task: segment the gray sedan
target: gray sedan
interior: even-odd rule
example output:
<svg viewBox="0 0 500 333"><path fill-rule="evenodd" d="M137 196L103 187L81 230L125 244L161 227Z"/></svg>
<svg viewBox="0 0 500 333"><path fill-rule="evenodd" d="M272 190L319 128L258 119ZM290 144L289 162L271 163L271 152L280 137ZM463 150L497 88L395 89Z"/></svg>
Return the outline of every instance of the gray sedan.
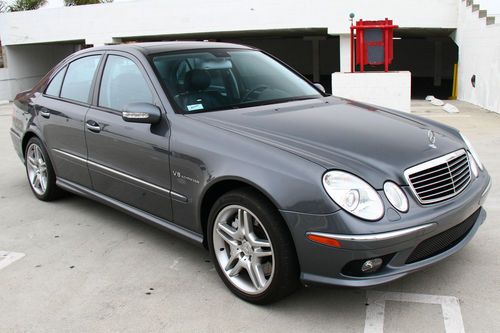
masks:
<svg viewBox="0 0 500 333"><path fill-rule="evenodd" d="M319 85L312 84L290 67L262 51L240 45L203 42L166 42L98 47L84 50L68 57L51 70L33 89L19 94L15 99L11 135L14 146L25 165L30 186L37 198L47 201L55 199L65 190L99 201L209 249L219 275L229 289L243 300L261 304L277 300L293 292L300 283L363 287L389 282L448 257L469 242L486 217L482 206L490 186L490 178L470 142L456 129L411 115L328 96Z"/></svg>

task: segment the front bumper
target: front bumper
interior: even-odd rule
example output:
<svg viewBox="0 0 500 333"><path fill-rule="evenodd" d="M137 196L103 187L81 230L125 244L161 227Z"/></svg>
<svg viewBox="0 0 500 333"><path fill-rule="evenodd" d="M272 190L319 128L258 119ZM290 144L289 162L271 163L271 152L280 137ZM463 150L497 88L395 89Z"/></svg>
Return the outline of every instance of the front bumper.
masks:
<svg viewBox="0 0 500 333"><path fill-rule="evenodd" d="M486 212L481 206L487 195L490 185L490 178L485 171L469 185L467 189L454 198L442 203L426 206L422 206L415 201L411 200L409 213L397 215L389 208L382 220L377 222L368 222L362 221L343 211L339 211L328 215L318 215L302 214L283 211L281 212L290 228L297 252L301 269L301 279L304 284L335 285L357 287L372 286L392 281L437 262L458 251L470 241L486 217ZM460 229L460 224L465 225L465 220L470 227L454 243L418 260L410 260L416 249L423 241L438 237L451 230ZM368 260L374 258L384 258L384 265L378 272L363 274L354 274L345 268L353 262ZM340 241L341 248L327 246L313 242L306 238L308 232L330 237ZM385 207L392 207L386 201ZM408 190L407 194L410 199L411 194Z"/></svg>

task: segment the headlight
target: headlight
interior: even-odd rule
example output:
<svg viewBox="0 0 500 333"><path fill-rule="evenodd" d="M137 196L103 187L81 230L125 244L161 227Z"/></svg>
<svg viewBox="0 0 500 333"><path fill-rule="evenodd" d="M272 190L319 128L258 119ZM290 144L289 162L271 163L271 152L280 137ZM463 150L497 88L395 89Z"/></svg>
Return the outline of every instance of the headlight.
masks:
<svg viewBox="0 0 500 333"><path fill-rule="evenodd" d="M468 139L464 134L460 133L461 136L469 151L473 157L480 170L483 170L484 168L483 164L481 162L477 153L473 147L471 143Z"/></svg>
<svg viewBox="0 0 500 333"><path fill-rule="evenodd" d="M474 176L475 177L477 178L479 174L478 167L475 161L475 160L470 153L467 153L468 158L470 162L470 164L471 170Z"/></svg>
<svg viewBox="0 0 500 333"><path fill-rule="evenodd" d="M387 181L384 185L384 192L387 198L392 205L399 211L404 213L408 211L409 205L408 200L405 194L399 186L391 181Z"/></svg>
<svg viewBox="0 0 500 333"><path fill-rule="evenodd" d="M384 210L383 204L381 199L377 192L367 183L361 179L349 173L341 171L328 171L323 177L323 184L325 189L329 195L337 204L350 213L360 218L373 221L379 219L383 216Z"/></svg>

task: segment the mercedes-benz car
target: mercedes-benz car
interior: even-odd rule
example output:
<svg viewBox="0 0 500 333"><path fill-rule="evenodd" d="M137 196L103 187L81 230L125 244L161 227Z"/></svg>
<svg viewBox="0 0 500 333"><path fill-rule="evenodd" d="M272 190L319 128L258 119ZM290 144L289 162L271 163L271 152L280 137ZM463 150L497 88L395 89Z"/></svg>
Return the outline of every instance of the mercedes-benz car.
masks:
<svg viewBox="0 0 500 333"><path fill-rule="evenodd" d="M296 71L272 56L255 48L232 44L208 42L163 42L96 47L79 51L60 62L31 90L18 94L15 99L11 135L14 146L25 166L30 187L37 198L46 201L56 199L63 190L96 200L208 248L221 279L234 294L247 301L261 304L275 301L293 292L300 283L362 287L386 283L433 264L455 253L469 242L487 216L482 206L490 186L490 177L468 139L454 128L409 114L329 96L320 85L311 83Z"/></svg>

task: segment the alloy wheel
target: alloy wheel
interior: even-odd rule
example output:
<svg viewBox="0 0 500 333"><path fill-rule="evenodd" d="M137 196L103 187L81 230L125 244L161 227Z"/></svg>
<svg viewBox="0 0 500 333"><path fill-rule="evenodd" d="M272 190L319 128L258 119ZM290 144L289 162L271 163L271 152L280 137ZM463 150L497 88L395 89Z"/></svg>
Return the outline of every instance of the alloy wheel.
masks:
<svg viewBox="0 0 500 333"><path fill-rule="evenodd" d="M274 254L272 244L267 232L263 225L257 217L251 211L244 207L236 205L231 205L222 209L216 217L213 229L213 244L218 264L225 275L228 279L235 287L244 292L250 294L259 294L266 290L270 284L274 275Z"/></svg>
<svg viewBox="0 0 500 333"><path fill-rule="evenodd" d="M31 186L35 192L39 195L44 195L47 189L48 181L48 171L46 162L43 156L42 149L36 144L34 143L29 146L27 153L27 164L28 176Z"/></svg>

